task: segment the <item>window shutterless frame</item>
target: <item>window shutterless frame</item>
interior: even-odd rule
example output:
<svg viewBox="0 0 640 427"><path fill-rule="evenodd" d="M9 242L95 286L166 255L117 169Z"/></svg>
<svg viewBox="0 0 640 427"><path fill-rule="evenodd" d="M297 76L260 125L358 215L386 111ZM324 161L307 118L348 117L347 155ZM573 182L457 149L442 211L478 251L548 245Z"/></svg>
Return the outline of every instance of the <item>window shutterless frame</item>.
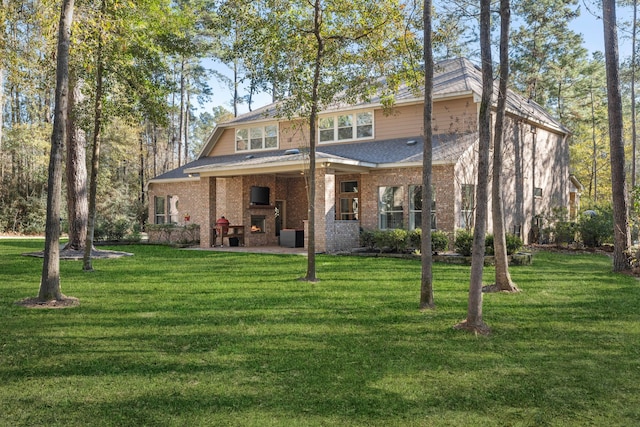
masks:
<svg viewBox="0 0 640 427"><path fill-rule="evenodd" d="M374 115L373 111L363 111L365 112L344 113L321 117L318 122L319 143L341 142L354 140L369 139L374 138Z"/></svg>

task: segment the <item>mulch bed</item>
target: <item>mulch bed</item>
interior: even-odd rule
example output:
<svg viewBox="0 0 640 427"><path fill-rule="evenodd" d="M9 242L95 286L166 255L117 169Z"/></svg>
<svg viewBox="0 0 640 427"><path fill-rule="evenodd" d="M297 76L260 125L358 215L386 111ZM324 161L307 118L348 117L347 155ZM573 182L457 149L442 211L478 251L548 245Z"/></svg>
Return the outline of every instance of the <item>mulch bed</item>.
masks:
<svg viewBox="0 0 640 427"><path fill-rule="evenodd" d="M26 308L32 308L55 309L75 307L80 305L79 299L72 297L63 296L63 298L59 300L41 301L37 297L27 298L16 302L16 305L22 306Z"/></svg>
<svg viewBox="0 0 640 427"><path fill-rule="evenodd" d="M127 252L108 250L99 250L94 248L91 252L92 259L104 259L119 258L125 256L133 256L133 254ZM60 260L82 260L84 256L84 250L77 250L69 248L60 250ZM44 251L40 251L36 252L33 252L21 254L24 256L40 257L41 259L44 255Z"/></svg>
<svg viewBox="0 0 640 427"><path fill-rule="evenodd" d="M37 297L26 298L15 303L26 308L49 309L56 309L76 307L80 305L80 301L74 297L63 296L61 299L56 300L42 301ZM119 258L125 256L133 256L133 254L127 252L108 250L99 250L94 248L91 252L92 259L106 259ZM60 260L72 260L79 261L83 260L84 254L84 250L78 250L70 248L62 248L60 251ZM37 252L23 253L22 256L27 256L44 258L44 251Z"/></svg>

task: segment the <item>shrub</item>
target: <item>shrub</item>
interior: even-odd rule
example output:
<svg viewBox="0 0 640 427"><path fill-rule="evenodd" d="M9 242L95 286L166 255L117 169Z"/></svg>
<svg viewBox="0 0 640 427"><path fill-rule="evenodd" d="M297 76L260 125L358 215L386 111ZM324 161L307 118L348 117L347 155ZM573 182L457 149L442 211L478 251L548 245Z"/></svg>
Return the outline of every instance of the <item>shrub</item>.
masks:
<svg viewBox="0 0 640 427"><path fill-rule="evenodd" d="M447 233L443 231L434 231L431 233L432 251L435 254L448 250L449 240Z"/></svg>
<svg viewBox="0 0 640 427"><path fill-rule="evenodd" d="M495 255L494 246L494 238L493 234L487 234L485 238L485 255L491 256Z"/></svg>
<svg viewBox="0 0 640 427"><path fill-rule="evenodd" d="M511 255L517 252L522 248L523 244L522 240L519 236L509 233L505 233L505 239L507 255ZM495 255L494 244L494 234L487 234L485 241L485 254L491 256Z"/></svg>
<svg viewBox="0 0 640 427"><path fill-rule="evenodd" d="M507 233L505 237L506 237L506 240L507 254L510 255L517 253L523 246L523 242L521 238L515 234Z"/></svg>
<svg viewBox="0 0 640 427"><path fill-rule="evenodd" d="M370 230L361 230L360 233L360 242L361 246L370 249L374 249L375 247L375 235L374 231Z"/></svg>
<svg viewBox="0 0 640 427"><path fill-rule="evenodd" d="M392 252L403 252L406 250L408 242L408 232L403 229L392 229L388 230L377 230L373 231L374 246L380 250L386 249Z"/></svg>
<svg viewBox="0 0 640 427"><path fill-rule="evenodd" d="M390 239L387 231L383 230L374 230L373 235L374 247L381 251L385 248L390 247Z"/></svg>
<svg viewBox="0 0 640 427"><path fill-rule="evenodd" d="M3 231L28 234L40 234L44 233L46 225L46 196L25 197L16 195L14 200L10 201L10 197L3 195L0 187L0 232ZM64 221L61 226L65 226Z"/></svg>
<svg viewBox="0 0 640 427"><path fill-rule="evenodd" d="M576 224L568 220L568 212L566 208L562 207L557 207L552 209L551 214L546 217L547 221L551 225L544 230L545 234L551 236L551 241L558 245L567 244L572 242L575 240L576 228Z"/></svg>
<svg viewBox="0 0 640 427"><path fill-rule="evenodd" d="M199 243L200 239L200 224L189 224L182 227L182 231L181 236L178 242L186 244L194 244Z"/></svg>
<svg viewBox="0 0 640 427"><path fill-rule="evenodd" d="M613 237L613 216L611 206L604 206L606 207L595 208L582 214L578 226L578 231L585 246L592 247L597 247L606 242L610 242Z"/></svg>
<svg viewBox="0 0 640 427"><path fill-rule="evenodd" d="M444 251L448 249L448 236L446 232L442 231L432 231L431 236L432 249L432 253L436 254L440 252ZM418 229L413 230L408 233L408 238L411 246L417 249L421 248L422 233L420 228L416 228Z"/></svg>
<svg viewBox="0 0 640 427"><path fill-rule="evenodd" d="M94 232L94 239L97 241L105 240L116 241L122 240L127 233L131 225L129 219L122 217L117 218L108 218L96 221Z"/></svg>
<svg viewBox="0 0 640 427"><path fill-rule="evenodd" d="M411 246L416 249L420 249L421 247L422 233L420 228L417 228L408 232L408 239Z"/></svg>
<svg viewBox="0 0 640 427"><path fill-rule="evenodd" d="M142 239L141 233L139 231L135 230L135 226L133 231L125 236L124 237L124 241L131 243L140 243Z"/></svg>
<svg viewBox="0 0 640 427"><path fill-rule="evenodd" d="M473 233L470 231L461 229L457 231L454 243L454 248L455 252L461 255L466 256L471 256L472 252L473 240Z"/></svg>
<svg viewBox="0 0 640 427"><path fill-rule="evenodd" d="M408 236L408 232L403 229L394 229L386 231L389 235L388 239L389 245L393 252L403 252L407 249Z"/></svg>

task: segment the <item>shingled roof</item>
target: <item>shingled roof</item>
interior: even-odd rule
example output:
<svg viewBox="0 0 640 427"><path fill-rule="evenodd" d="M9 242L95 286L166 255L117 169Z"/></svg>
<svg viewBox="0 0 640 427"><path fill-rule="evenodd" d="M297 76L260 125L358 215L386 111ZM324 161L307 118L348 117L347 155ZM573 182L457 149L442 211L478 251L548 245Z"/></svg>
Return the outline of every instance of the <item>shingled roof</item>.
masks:
<svg viewBox="0 0 640 427"><path fill-rule="evenodd" d="M216 127L196 160L153 179L149 182L160 182L195 179L199 173L220 176L227 176L261 170L299 170L304 167L305 154L282 150L249 152L223 156L207 157L225 129L256 122L278 120L278 103L273 103L220 124ZM321 145L317 147L317 161L359 170L384 167L418 165L422 164L423 136L417 136L412 138L402 138L379 141ZM467 59L457 58L436 63L434 71L434 101L467 95L479 100L482 92L482 71ZM508 91L507 112L560 133L569 134L568 130L539 105L513 91ZM477 138L475 132L462 136L434 135L434 164L454 163ZM422 102L424 97L413 88L403 84L395 93L396 105ZM359 108L376 108L382 105L381 95L354 105L336 103L322 112ZM496 103L498 89L495 81L494 98Z"/></svg>
<svg viewBox="0 0 640 427"><path fill-rule="evenodd" d="M316 154L316 163L331 163L335 169L356 169L363 170L390 167L422 166L424 143L422 135L411 138L401 138L367 142L365 150L363 143L335 144L318 146ZM277 150L264 152L256 152L201 158L154 178L150 182L182 181L192 179L197 180L200 173L215 176L231 176L252 173L258 169L272 168L280 172L296 172L304 169L308 159L307 153L297 150ZM454 136L448 135L435 135L433 141L433 164L453 164L476 140L477 135L473 132L465 135Z"/></svg>
<svg viewBox="0 0 640 427"><path fill-rule="evenodd" d="M433 93L434 101L460 95L471 94L481 97L482 91L482 77L481 70L469 60L464 58L457 58L438 62L434 67L434 88ZM507 100L507 111L539 124L564 133L570 133L565 127L538 104L509 89ZM278 103L273 103L237 117L219 125L223 127L231 127L251 122L273 120L278 118ZM419 102L423 100L423 94L416 94L416 88L412 88L407 85L400 85L394 96L397 106L409 102ZM327 108L323 112L338 111L348 108L360 108L373 107L382 105L382 94L356 104L337 103ZM497 105L498 83L494 82L493 101Z"/></svg>

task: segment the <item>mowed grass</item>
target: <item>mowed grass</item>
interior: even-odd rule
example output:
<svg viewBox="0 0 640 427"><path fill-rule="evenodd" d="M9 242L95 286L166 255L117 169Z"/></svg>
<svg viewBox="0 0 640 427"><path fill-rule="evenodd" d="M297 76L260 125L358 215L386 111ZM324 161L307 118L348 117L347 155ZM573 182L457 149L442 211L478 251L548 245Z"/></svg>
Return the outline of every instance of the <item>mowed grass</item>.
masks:
<svg viewBox="0 0 640 427"><path fill-rule="evenodd" d="M474 336L451 328L466 316L469 266L434 265L435 311L419 312L420 263L414 260L327 256L317 257L318 283L299 282L306 269L305 257L181 250L157 246L130 246L115 248L136 253L133 257L94 261L95 273L82 273L80 262L61 261L62 292L80 298L81 307L59 310L25 309L13 303L37 294L43 260L19 255L42 248L43 241L0 239L0 426L551 426L640 426L640 283L634 278L611 273L610 259L594 255L536 254L533 266L511 268L512 277L524 292L515 295L491 294L484 296L484 318L494 331L489 337ZM485 269L487 284L491 282L493 269Z"/></svg>

